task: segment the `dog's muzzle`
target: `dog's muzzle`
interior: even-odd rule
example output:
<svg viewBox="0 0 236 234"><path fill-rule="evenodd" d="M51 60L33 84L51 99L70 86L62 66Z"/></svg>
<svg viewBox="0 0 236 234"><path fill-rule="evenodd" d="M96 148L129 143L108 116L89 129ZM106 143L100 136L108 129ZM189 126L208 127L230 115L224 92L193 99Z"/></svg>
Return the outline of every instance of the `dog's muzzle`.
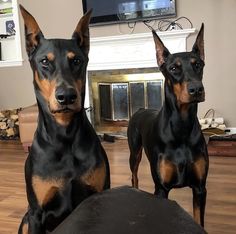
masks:
<svg viewBox="0 0 236 234"><path fill-rule="evenodd" d="M49 109L52 114L61 113L72 113L79 112L81 109L81 98L79 94L76 89L72 87L58 86L55 91L53 98L49 101Z"/></svg>
<svg viewBox="0 0 236 234"><path fill-rule="evenodd" d="M203 82L193 82L188 84L188 93L191 98L193 102L203 102L205 99L205 92L204 87L202 83Z"/></svg>
<svg viewBox="0 0 236 234"><path fill-rule="evenodd" d="M61 106L65 106L74 104L76 101L78 97L77 98L77 93L75 89L74 88L70 88L58 87L55 93L55 96L57 101Z"/></svg>

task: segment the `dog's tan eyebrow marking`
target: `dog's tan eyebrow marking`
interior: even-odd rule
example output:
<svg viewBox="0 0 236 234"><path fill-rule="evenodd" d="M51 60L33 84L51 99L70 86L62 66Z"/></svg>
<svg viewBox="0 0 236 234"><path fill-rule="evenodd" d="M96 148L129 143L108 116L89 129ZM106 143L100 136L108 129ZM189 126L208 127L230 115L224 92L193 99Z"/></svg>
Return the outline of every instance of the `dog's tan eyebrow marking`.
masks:
<svg viewBox="0 0 236 234"><path fill-rule="evenodd" d="M175 63L177 66L181 66L181 62L179 58L177 58Z"/></svg>
<svg viewBox="0 0 236 234"><path fill-rule="evenodd" d="M55 55L51 52L47 54L47 58L49 61L53 61L55 59Z"/></svg>
<svg viewBox="0 0 236 234"><path fill-rule="evenodd" d="M71 52L68 52L67 55L68 60L69 59L73 59L75 57L75 53Z"/></svg>
<svg viewBox="0 0 236 234"><path fill-rule="evenodd" d="M192 64L196 63L196 59L195 58L191 58L190 61Z"/></svg>

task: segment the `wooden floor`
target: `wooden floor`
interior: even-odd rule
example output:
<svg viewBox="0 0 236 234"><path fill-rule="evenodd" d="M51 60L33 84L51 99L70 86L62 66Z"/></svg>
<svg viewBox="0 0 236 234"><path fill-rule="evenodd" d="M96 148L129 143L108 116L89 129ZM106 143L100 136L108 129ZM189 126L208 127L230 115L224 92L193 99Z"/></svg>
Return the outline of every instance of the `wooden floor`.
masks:
<svg viewBox="0 0 236 234"><path fill-rule="evenodd" d="M207 186L208 192L206 212L206 229L209 234L236 234L236 157L218 157L210 156L210 167ZM0 234L17 233L17 229L20 221L27 207L24 180L24 162L26 158L20 143L16 141L8 141L0 142ZM128 159L129 155L126 140L120 140L113 143L103 143L109 158L111 171L112 187L123 185L130 185L130 173L128 165ZM170 199L175 200L186 210L192 215L192 198L190 189L186 188L174 190L170 193ZM153 192L154 189L146 157L143 157L139 170L140 188L146 191Z"/></svg>

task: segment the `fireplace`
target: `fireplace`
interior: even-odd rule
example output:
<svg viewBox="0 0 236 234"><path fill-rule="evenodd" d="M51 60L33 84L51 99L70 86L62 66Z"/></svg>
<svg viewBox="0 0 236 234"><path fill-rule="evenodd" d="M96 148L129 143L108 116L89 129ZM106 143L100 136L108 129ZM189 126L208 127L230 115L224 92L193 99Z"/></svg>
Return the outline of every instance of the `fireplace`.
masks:
<svg viewBox="0 0 236 234"><path fill-rule="evenodd" d="M159 109L163 101L163 88L164 78L157 68L156 61L155 48L151 31L147 33L114 36L95 38L91 38L91 47L89 56L87 88L85 102L85 107L92 107L88 115L97 132L105 133L118 132L125 134L129 118L134 112L140 108L152 108ZM183 30L176 30L165 32L159 32L158 34L172 53L186 51L186 39L190 34L195 32L195 29L185 29Z"/></svg>
<svg viewBox="0 0 236 234"><path fill-rule="evenodd" d="M90 104L92 108L92 113L91 117L93 125L98 132L117 132L126 131L126 127L131 116L140 108L145 108L160 109L163 101L163 88L164 80L162 75L157 68L147 68L143 69L126 69L98 71L92 71L88 73L90 100Z"/></svg>

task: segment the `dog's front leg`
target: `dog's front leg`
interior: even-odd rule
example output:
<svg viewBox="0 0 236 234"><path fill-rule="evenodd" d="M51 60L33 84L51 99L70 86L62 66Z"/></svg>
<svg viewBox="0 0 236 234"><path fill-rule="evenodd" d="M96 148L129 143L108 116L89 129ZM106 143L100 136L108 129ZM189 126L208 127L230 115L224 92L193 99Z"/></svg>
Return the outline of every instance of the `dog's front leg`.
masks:
<svg viewBox="0 0 236 234"><path fill-rule="evenodd" d="M193 198L193 212L194 220L203 227L204 227L204 217L206 201L207 191L204 185L199 187L194 187L192 188Z"/></svg>
<svg viewBox="0 0 236 234"><path fill-rule="evenodd" d="M169 190L164 189L164 188L159 185L155 185L155 189L154 194L159 198L168 198Z"/></svg>
<svg viewBox="0 0 236 234"><path fill-rule="evenodd" d="M29 209L28 211L23 218L18 231L18 234L42 234L46 233L46 231L44 227L43 228L42 219L42 213L41 211Z"/></svg>

